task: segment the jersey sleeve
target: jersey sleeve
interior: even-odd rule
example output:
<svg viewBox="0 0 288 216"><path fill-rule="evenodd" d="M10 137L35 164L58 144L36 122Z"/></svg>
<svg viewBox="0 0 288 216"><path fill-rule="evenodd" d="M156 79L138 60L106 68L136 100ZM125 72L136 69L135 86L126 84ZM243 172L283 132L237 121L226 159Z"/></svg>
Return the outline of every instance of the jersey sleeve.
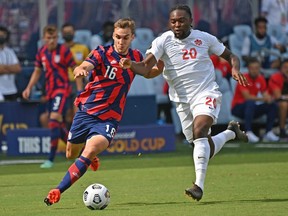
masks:
<svg viewBox="0 0 288 216"><path fill-rule="evenodd" d="M210 44L209 49L210 53L216 54L216 55L220 56L224 51L226 47L224 45L221 41L214 36L209 34L207 34L209 41L209 46Z"/></svg>
<svg viewBox="0 0 288 216"><path fill-rule="evenodd" d="M162 36L160 36L158 37L152 41L152 44L150 48L146 51L146 55L150 53L153 54L157 61L161 58L164 52L164 40Z"/></svg>
<svg viewBox="0 0 288 216"><path fill-rule="evenodd" d="M95 69L96 67L99 63L100 61L101 63L101 59L102 59L100 54L101 48L99 45L97 48L91 51L88 55L85 60L86 61L90 63L94 66Z"/></svg>
<svg viewBox="0 0 288 216"><path fill-rule="evenodd" d="M41 52L40 49L37 53L35 59L36 57L35 64L34 63L35 67L42 68L43 66L42 67L41 55L40 54Z"/></svg>

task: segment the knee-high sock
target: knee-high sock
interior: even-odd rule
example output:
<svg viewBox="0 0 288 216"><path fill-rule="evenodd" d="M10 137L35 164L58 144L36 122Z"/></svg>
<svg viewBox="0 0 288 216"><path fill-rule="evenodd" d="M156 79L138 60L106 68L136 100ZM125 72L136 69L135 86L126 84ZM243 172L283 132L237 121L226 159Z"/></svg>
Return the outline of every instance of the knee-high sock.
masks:
<svg viewBox="0 0 288 216"><path fill-rule="evenodd" d="M60 183L57 187L60 191L62 193L66 190L83 175L87 170L87 169L91 163L91 162L89 159L82 156L80 156L69 168L66 174Z"/></svg>
<svg viewBox="0 0 288 216"><path fill-rule="evenodd" d="M204 183L206 175L207 168L209 160L210 152L210 147L208 142L208 138L200 138L193 141L194 145L193 156L195 168L196 178L195 184L201 188L203 191L204 189Z"/></svg>
<svg viewBox="0 0 288 216"><path fill-rule="evenodd" d="M230 130L226 130L216 135L211 137L214 143L215 148L214 153L212 157L213 157L221 150L225 143L229 141L230 140L235 139L236 136L234 132Z"/></svg>
<svg viewBox="0 0 288 216"><path fill-rule="evenodd" d="M53 162L56 154L58 143L60 136L61 123L56 120L52 119L50 119L48 125L48 126L51 131L51 138L50 153L48 159Z"/></svg>

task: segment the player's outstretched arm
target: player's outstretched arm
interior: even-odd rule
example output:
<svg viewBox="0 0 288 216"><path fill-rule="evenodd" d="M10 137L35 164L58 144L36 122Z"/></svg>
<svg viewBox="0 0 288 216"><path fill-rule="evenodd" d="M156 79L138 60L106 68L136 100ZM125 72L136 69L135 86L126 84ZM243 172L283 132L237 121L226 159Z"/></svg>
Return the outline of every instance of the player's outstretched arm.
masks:
<svg viewBox="0 0 288 216"><path fill-rule="evenodd" d="M232 72L231 70L232 78L237 81L238 81L239 84L244 86L248 86L249 84L246 78L240 71L240 61L238 57L232 53L229 49L225 48L224 52L219 56L221 57L228 61L232 67Z"/></svg>
<svg viewBox="0 0 288 216"><path fill-rule="evenodd" d="M83 61L80 65L75 68L73 72L74 76L74 79L77 79L75 78L86 76L84 77L88 76L90 70L91 72L92 68L93 70L94 68L93 64L87 61Z"/></svg>
<svg viewBox="0 0 288 216"><path fill-rule="evenodd" d="M140 74L138 75L146 76L152 69L155 65L156 65L157 61L153 54L149 53L147 56L143 61L139 62L132 61L131 59L125 58L120 59L119 64L122 68L126 69L130 68L135 74Z"/></svg>

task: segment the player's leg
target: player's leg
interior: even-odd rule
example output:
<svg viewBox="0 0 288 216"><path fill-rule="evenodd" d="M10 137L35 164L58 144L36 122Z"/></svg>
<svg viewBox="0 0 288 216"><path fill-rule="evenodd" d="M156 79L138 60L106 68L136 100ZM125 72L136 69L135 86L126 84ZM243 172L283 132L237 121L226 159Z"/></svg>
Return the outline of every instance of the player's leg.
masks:
<svg viewBox="0 0 288 216"><path fill-rule="evenodd" d="M50 152L48 158L48 160L43 163L40 167L43 168L50 168L53 166L53 162L55 158L56 153L59 139L61 135L61 128L62 120L62 116L58 113L52 112L54 113L50 113L48 127L51 131L51 135Z"/></svg>
<svg viewBox="0 0 288 216"><path fill-rule="evenodd" d="M244 131L241 130L240 127L239 123L235 121L230 121L226 130L216 135L209 138L209 144L214 146L214 152L211 152L210 157L211 158L213 157L221 150L225 143L226 143L230 140L236 139L241 141L244 142L248 142L248 138Z"/></svg>
<svg viewBox="0 0 288 216"><path fill-rule="evenodd" d="M66 190L86 172L91 163L95 156L102 152L108 147L112 140L117 128L118 124L119 123L107 121L104 122L96 120L94 117L84 112L77 112L75 116L69 133L67 146L68 150L68 157L71 157L77 155L77 151L73 152L74 146L75 145L71 143L82 143L86 141L85 147L81 155L69 168L63 179L57 187L56 189L52 189L48 194L44 201L48 205L52 205L60 200L60 195ZM69 148L71 147L71 153L69 149ZM79 146L78 150L81 148Z"/></svg>
<svg viewBox="0 0 288 216"><path fill-rule="evenodd" d="M48 101L49 120L48 127L51 131L51 137L50 152L48 158L48 160L43 163L40 167L43 168L51 168L53 165L53 161L54 161L58 145L59 140L61 137L63 133L61 132L63 125L63 112L65 112L66 97L62 94L58 94L52 99Z"/></svg>
<svg viewBox="0 0 288 216"><path fill-rule="evenodd" d="M66 158L69 159L75 159L80 157L82 153L85 148L85 144L84 143L80 144L73 144L69 142L67 142L66 151ZM91 162L90 166L91 170L96 171L97 171L100 165L100 159L96 156L94 156L93 160Z"/></svg>
<svg viewBox="0 0 288 216"><path fill-rule="evenodd" d="M95 135L93 136L87 140L86 145L80 157L71 165L61 183L57 187L60 191L62 193L66 190L85 173L90 165L95 156L99 154L103 151L109 146L109 142L104 136L100 135Z"/></svg>
<svg viewBox="0 0 288 216"><path fill-rule="evenodd" d="M182 103L175 103L176 107L176 110L180 120L183 134L184 134L186 139L191 145L194 143L193 156L193 161L195 157L198 157L194 154L198 151L195 152L195 148L196 146L193 140L193 132L192 134L193 128L192 130L193 122L193 118L192 113L190 110L190 104ZM203 192L201 188L194 183L193 183L192 187L185 190L185 194L193 198L194 199L199 200L202 198ZM198 179L202 178L201 173L196 171L197 169L195 164L195 167L196 179ZM204 143L204 148L208 148L209 150L209 144L205 145ZM201 143L196 147L202 147ZM196 143L197 145L197 140ZM209 154L208 157L209 159Z"/></svg>
<svg viewBox="0 0 288 216"><path fill-rule="evenodd" d="M96 155L97 155L103 151L109 146L109 142L104 136L100 135L95 135L88 139L86 143L86 146L81 155L69 168L59 185L58 185L56 189L52 189L48 194L44 201L47 205L51 205L59 201L60 199L61 194L65 191L73 184L85 174L87 170L95 156Z"/></svg>
<svg viewBox="0 0 288 216"><path fill-rule="evenodd" d="M193 157L195 169L195 178L196 176L195 182L192 188L186 190L186 194L191 196L192 198L197 200L198 201L202 198L204 189L204 184L206 176L207 169L210 156L210 146L208 140L208 134L211 126L213 122L213 118L207 115L199 115L194 119L193 124L193 140L194 146L193 153Z"/></svg>

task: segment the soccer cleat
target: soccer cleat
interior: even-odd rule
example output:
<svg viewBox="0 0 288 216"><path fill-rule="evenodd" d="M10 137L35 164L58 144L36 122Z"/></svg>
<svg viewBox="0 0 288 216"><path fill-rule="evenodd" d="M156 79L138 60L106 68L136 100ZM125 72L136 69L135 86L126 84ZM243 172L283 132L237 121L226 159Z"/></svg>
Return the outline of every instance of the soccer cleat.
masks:
<svg viewBox="0 0 288 216"><path fill-rule="evenodd" d="M61 193L59 189L54 189L50 190L47 196L44 200L44 203L48 206L53 205L51 204L57 203L60 199Z"/></svg>
<svg viewBox="0 0 288 216"><path fill-rule="evenodd" d="M100 159L99 158L95 156L91 162L90 166L91 170L96 171L97 171L100 165Z"/></svg>
<svg viewBox="0 0 288 216"><path fill-rule="evenodd" d="M52 168L54 164L52 161L49 160L45 161L42 165L41 163L40 168L46 168L44 169L51 168Z"/></svg>
<svg viewBox="0 0 288 216"><path fill-rule="evenodd" d="M241 131L239 123L233 120L229 122L227 129L232 131L236 134L236 138L239 140L246 142L248 142L248 137L245 133L244 131Z"/></svg>
<svg viewBox="0 0 288 216"><path fill-rule="evenodd" d="M203 196L203 192L201 188L195 184L193 182L193 184L192 188L189 188L185 190L185 194L190 197L193 198L193 199L198 201L201 200L202 196Z"/></svg>

